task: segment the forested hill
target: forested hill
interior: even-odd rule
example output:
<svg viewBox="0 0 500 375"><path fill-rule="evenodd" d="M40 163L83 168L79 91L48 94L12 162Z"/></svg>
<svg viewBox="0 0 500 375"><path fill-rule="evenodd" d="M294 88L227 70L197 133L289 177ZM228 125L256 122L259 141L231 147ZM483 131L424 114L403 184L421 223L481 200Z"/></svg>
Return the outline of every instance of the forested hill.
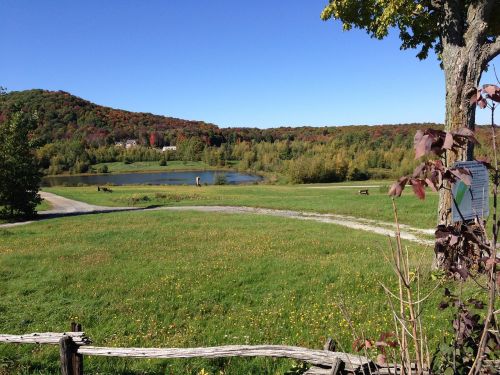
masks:
<svg viewBox="0 0 500 375"><path fill-rule="evenodd" d="M32 112L36 110L39 118L39 125L35 134L44 144L59 140L78 139L85 141L89 144L99 145L110 144L116 141L130 138L142 139L145 143L151 132L162 132L175 138L181 134L188 137L193 136L200 136L212 133L218 128L214 125L205 123L201 121L191 121L145 113L137 113L101 106L62 91L29 90L13 92L0 96L0 116L20 106L24 110Z"/></svg>
<svg viewBox="0 0 500 375"><path fill-rule="evenodd" d="M37 112L39 121L33 139L37 145L37 155L47 174L91 172L97 170L95 164L119 161L130 163L137 161L157 161L165 165L168 160L201 160L212 166L232 165L244 171L275 173L294 182L325 182L373 178L395 177L410 173L418 161L414 161L413 138L417 130L441 126L437 124L423 124L323 127L281 127L268 129L248 128L223 128L201 121L191 121L145 113L137 113L100 106L62 91L29 90L0 95L0 121L8 117L10 112L20 108L30 112ZM483 146L477 146L476 155L489 154L489 134L487 128L479 127L477 137ZM115 142L123 141L129 139L137 139L138 147L127 149L114 146ZM166 153L158 152L158 147L176 145L178 151Z"/></svg>
<svg viewBox="0 0 500 375"><path fill-rule="evenodd" d="M421 127L438 126L434 124L417 124L381 126L308 127L283 127L267 129L249 128L220 128L216 125L199 121L193 121L145 113L138 113L101 106L62 91L37 90L13 91L0 96L0 120L17 107L30 112L36 111L39 118L39 125L35 133L41 144L70 139L83 141L90 146L101 146L128 139L137 139L141 145L149 145L153 132L158 146L174 144L180 140L193 137L199 138L204 144L219 146L223 143L242 141L271 142L279 140L296 140L318 142L325 142L338 137L349 143L365 142L371 140L384 139L384 142L393 142L400 143L412 138L416 129Z"/></svg>

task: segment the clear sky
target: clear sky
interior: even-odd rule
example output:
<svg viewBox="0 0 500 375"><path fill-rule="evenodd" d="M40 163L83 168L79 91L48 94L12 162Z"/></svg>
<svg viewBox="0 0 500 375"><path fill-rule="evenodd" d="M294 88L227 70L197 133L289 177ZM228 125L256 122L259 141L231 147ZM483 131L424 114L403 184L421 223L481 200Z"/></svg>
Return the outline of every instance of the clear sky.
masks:
<svg viewBox="0 0 500 375"><path fill-rule="evenodd" d="M374 40L362 31L342 32L339 22L324 22L320 20L321 9L329 0L256 0L250 1L214 0L0 0L0 47L0 84L12 91L36 88L66 91L99 104L123 109L212 122L222 127L235 126L265 127L307 125L317 126L332 125L431 122L444 122L444 78L434 55L421 62L415 57L416 51L400 51L397 33L382 41ZM487 113L478 113L478 123L487 122ZM482 81L492 81L493 74L488 72ZM500 58L494 62L500 71Z"/></svg>

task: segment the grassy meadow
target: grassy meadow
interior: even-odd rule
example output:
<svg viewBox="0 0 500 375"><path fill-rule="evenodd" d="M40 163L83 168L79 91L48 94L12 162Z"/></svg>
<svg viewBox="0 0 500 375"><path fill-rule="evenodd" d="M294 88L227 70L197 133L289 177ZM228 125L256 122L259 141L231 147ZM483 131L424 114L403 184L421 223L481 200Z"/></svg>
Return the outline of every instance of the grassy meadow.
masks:
<svg viewBox="0 0 500 375"><path fill-rule="evenodd" d="M39 211L43 211L51 209L51 204L45 200L41 200L43 201L38 205L37 206L36 210Z"/></svg>
<svg viewBox="0 0 500 375"><path fill-rule="evenodd" d="M246 206L341 214L364 218L394 222L391 199L387 195L389 181L379 182L366 181L359 183L296 185L242 185L204 186L199 188L192 186L112 186L113 193L98 192L95 186L79 187L60 187L44 188L47 192L52 192L69 198L99 205L118 206L134 206L143 207L155 205L223 205ZM417 199L409 187L397 201L401 222L416 227L425 229L434 227L436 219L437 194L430 192L424 201ZM380 185L380 187L369 188L369 196L358 194L358 185Z"/></svg>
<svg viewBox="0 0 500 375"><path fill-rule="evenodd" d="M339 350L351 351L351 329L338 308L339 304L346 304L358 331L375 338L392 327L392 319L378 281L395 285L391 269L382 255L388 248L388 238L328 224L265 216L185 212L147 211L64 217L0 231L0 332L17 334L41 331L65 331L73 320L81 322L96 346L188 347L233 344L285 344L321 348L328 335L340 342ZM203 370L210 374L280 374L293 367L293 361L268 359L174 360L152 360L85 357L86 374L198 374ZM22 345L0 345L0 373L55 374L59 372L57 347ZM202 189L196 194L207 195L207 202L222 203L214 198L221 194L245 204L259 198L255 190L244 186L239 196L236 188L226 187L219 189ZM433 296L424 315L431 339L435 343L445 335L445 316L437 312L438 296ZM287 196L286 202L297 204L293 208L316 209L324 190L301 189L293 197ZM417 262L431 263L432 249L408 243L412 258ZM271 196L264 204L278 203L284 195L280 188L263 187ZM101 198L82 188L64 188L74 195ZM125 197L129 188L116 188L117 192L104 197ZM434 282L426 275L423 290L429 289ZM299 196L311 191L311 203ZM178 194L188 194L187 186ZM330 201L324 209L333 207Z"/></svg>

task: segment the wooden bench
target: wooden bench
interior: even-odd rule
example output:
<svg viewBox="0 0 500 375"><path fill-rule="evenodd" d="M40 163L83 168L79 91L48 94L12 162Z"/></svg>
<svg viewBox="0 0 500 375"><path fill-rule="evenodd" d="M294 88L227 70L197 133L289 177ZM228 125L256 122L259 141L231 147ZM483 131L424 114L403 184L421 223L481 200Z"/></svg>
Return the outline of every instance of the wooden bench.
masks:
<svg viewBox="0 0 500 375"><path fill-rule="evenodd" d="M111 194L112 190L106 187L103 187L97 186L97 191L110 192Z"/></svg>

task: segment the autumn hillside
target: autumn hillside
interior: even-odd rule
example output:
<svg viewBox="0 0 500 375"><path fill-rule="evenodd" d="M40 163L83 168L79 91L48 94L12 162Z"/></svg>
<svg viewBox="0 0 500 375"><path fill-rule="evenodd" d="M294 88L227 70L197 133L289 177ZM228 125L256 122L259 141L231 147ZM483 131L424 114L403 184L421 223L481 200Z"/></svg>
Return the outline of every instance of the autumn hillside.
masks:
<svg viewBox="0 0 500 375"><path fill-rule="evenodd" d="M225 166L230 161L236 161L240 170L275 173L286 177L290 182L326 182L372 178L393 177L410 172L415 165L412 148L414 134L419 129L441 126L437 124L409 124L366 126L284 127L265 129L237 127L223 128L201 121L193 121L144 113L137 113L101 106L62 91L29 90L9 93L0 96L0 121L12 111L20 108L38 115L38 128L33 132L41 164L48 174L92 172L92 166L101 163L121 161L128 163L149 160L161 160L162 156L150 148L176 144L178 150L168 156L168 160L199 160L213 166ZM135 138L140 146L135 150L118 150L113 143ZM478 131L478 138L483 145L488 145L489 131L481 126ZM481 146L477 148L477 155L488 154L488 146Z"/></svg>
<svg viewBox="0 0 500 375"><path fill-rule="evenodd" d="M0 97L0 114L8 112L19 106L25 110L32 112L36 110L40 120L36 135L45 143L74 138L82 139L90 144L95 143L100 145L127 138L138 138L154 131L171 133L175 135L180 134L198 136L202 134L206 134L218 129L215 125L205 123L201 121L191 121L145 113L136 113L97 105L63 91L28 90L26 91L12 92Z"/></svg>
<svg viewBox="0 0 500 375"><path fill-rule="evenodd" d="M138 139L147 145L151 133L156 132L167 142L175 143L176 138L198 137L210 145L218 145L232 140L249 141L298 140L311 141L327 141L338 136L354 143L367 141L367 137L375 140L381 138L398 141L413 134L416 127L429 126L425 124L378 126L314 127L283 127L267 129L247 128L242 127L221 129L216 125L199 121L186 120L147 113L138 113L101 106L63 91L51 91L34 89L9 93L0 97L0 116L4 116L9 112L19 107L30 112L37 112L39 119L39 126L35 134L44 144L60 140L75 139L83 140L89 144L102 145L130 138Z"/></svg>

